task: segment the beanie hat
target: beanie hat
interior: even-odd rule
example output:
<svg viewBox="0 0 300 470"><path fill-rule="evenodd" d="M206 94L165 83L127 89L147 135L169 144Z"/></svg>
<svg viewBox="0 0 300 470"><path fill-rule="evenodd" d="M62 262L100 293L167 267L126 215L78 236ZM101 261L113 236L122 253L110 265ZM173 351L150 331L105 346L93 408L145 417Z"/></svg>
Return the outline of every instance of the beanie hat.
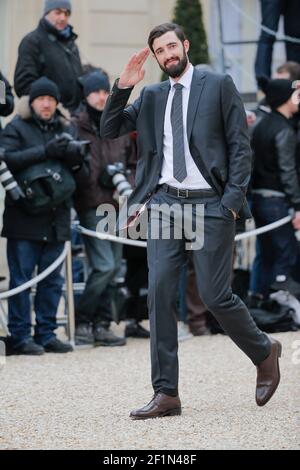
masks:
<svg viewBox="0 0 300 470"><path fill-rule="evenodd" d="M72 7L71 0L45 0L44 13L44 15L48 14L51 10L58 9L65 9L71 12L72 12Z"/></svg>
<svg viewBox="0 0 300 470"><path fill-rule="evenodd" d="M270 80L269 78L265 77L259 77L258 80L258 84L266 96L266 102L272 109L276 109L288 101L296 89L293 86L293 81L285 79L274 79Z"/></svg>
<svg viewBox="0 0 300 470"><path fill-rule="evenodd" d="M105 74L99 70L97 70L83 76L80 81L83 87L83 93L85 98L90 94L95 91L104 90L108 92L110 91L110 84L109 79L106 74Z"/></svg>
<svg viewBox="0 0 300 470"><path fill-rule="evenodd" d="M50 80L46 77L42 77L32 83L30 90L29 99L30 97L30 103L32 103L37 97L44 96L50 96L56 99L57 103L60 101L60 94L59 90L57 86L54 82Z"/></svg>

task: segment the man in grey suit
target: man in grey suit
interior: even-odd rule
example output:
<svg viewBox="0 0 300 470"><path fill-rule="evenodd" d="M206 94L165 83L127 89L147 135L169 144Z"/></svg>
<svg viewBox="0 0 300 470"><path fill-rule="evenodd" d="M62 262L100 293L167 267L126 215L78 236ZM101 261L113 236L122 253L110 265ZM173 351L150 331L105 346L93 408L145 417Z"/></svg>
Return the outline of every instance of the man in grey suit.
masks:
<svg viewBox="0 0 300 470"><path fill-rule="evenodd" d="M251 217L246 200L246 192L251 170L251 155L244 109L238 93L230 77L196 70L188 60L189 43L180 27L172 23L165 23L151 30L148 42L149 46L133 56L114 85L102 117L101 128L102 137L113 138L133 130L137 130L138 162L136 176L136 188L127 204L143 203L150 197L150 235L152 222L161 217L162 225L167 224L174 230L178 222L175 215L167 217L168 213L157 213L159 205L183 207L189 205L195 219L198 205L204 206L204 246L193 253L199 293L208 310L212 312L224 330L257 367L256 403L261 407L269 400L278 386L280 377L278 359L281 353L281 344L263 333L257 328L244 304L232 291L230 285L236 217ZM181 404L178 392L178 374L176 304L178 282L181 269L186 257L185 244L187 240L184 232L180 239L174 235L169 238L148 236L149 293L148 298L151 338L152 383L155 395L147 406L130 412L131 419L143 419L181 414ZM133 87L144 78L145 72L143 66L149 55L151 50L161 69L169 75L169 81L143 88L139 98L132 105L125 107Z"/></svg>

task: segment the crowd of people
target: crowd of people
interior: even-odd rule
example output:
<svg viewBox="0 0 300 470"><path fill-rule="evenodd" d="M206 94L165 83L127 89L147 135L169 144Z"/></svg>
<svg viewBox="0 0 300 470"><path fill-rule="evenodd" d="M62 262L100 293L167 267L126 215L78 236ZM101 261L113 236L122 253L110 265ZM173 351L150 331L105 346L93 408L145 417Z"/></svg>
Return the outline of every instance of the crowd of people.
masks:
<svg viewBox="0 0 300 470"><path fill-rule="evenodd" d="M96 212L100 204L110 204L113 209L117 207L116 188L103 177L109 165L121 164L128 174L127 179L133 188L137 161L135 132L112 140L100 137L100 120L111 89L108 74L100 67L82 63L77 45L77 36L69 22L72 10L71 0L46 0L43 15L36 30L25 36L20 45L14 80L14 89L18 98L15 117L0 132L0 163L4 163L19 185L22 194L15 197L5 183L6 192L2 236L7 239L7 259L11 289L23 284L54 262L63 250L64 242L71 239L71 214L75 210L77 219L83 227L95 232L101 218ZM251 135L254 158L253 173L249 197L256 226L260 227L284 217L293 210L295 214L292 222L257 238L256 255L252 270L247 301L250 306L258 306L269 297L275 282L279 291L290 278L300 282L299 250L294 231L300 229L299 138L299 115L298 85L294 83L300 79L300 64L288 62L278 69L275 78L257 77L265 98L249 117L249 131ZM91 344L102 346L124 346L128 337L149 338L149 331L140 324L143 319L140 290L147 287L147 263L145 250L84 236L82 240L88 263L88 274L83 292L76 301L76 345ZM35 325L32 333L30 290L25 291L8 299L8 321L11 354L41 355L45 352L63 353L72 351L72 346L56 337L57 321L56 317L63 284L60 267L38 284L34 298ZM179 291L180 320L188 324L190 333L196 336L207 334L213 329L211 316L197 292L192 252L182 273ZM125 336L120 338L111 330L112 314L112 283L122 266L122 259L126 259L127 267L125 278L128 293ZM1 73L0 78L6 84L6 103L0 105L0 116L8 116L14 112L14 98L10 84Z"/></svg>
<svg viewBox="0 0 300 470"><path fill-rule="evenodd" d="M100 120L110 89L108 74L98 66L82 65L76 41L77 37L69 23L72 10L71 1L46 0L43 17L36 30L25 36L20 45L14 80L14 89L19 98L15 116L2 132L0 142L2 159L24 192L25 198L13 199L10 190L6 193L2 235L7 239L7 257L10 279L9 288L13 289L31 279L35 271L40 272L54 262L62 251L65 241L71 238L71 208L75 208L78 220L84 227L95 231L99 220L96 214L98 206L103 203L117 205L114 196L114 188L101 183L101 177L108 164L122 163L131 173L128 178L133 185L136 160L135 135L130 135L114 140L100 138ZM84 291L76 305L76 343L109 346L120 346L126 344L126 339L115 335L109 328L112 320L110 284L121 267L122 246L105 241L82 237L89 266L89 272ZM63 281L59 268L38 285L34 299L35 325L33 338L31 330L31 309L30 292L26 291L8 299L8 326L10 334L10 349L13 354L42 354L46 351L60 353L72 351L71 345L60 341L55 334L57 326L56 315L62 292ZM135 317L128 320L126 335L149 337L149 333ZM6 104L1 106L1 116L12 114L14 99L9 85L6 80ZM61 178L60 185L63 189L54 188L53 178L36 179L48 171ZM45 201L47 192L52 194L52 201ZM72 188L71 180L75 182L76 187Z"/></svg>

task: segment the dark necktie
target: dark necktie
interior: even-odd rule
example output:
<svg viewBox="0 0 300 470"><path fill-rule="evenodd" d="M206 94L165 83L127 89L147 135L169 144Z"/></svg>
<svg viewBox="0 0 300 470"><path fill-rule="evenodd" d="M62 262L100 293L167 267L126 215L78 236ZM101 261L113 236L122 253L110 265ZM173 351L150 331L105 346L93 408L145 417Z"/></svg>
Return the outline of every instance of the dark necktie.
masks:
<svg viewBox="0 0 300 470"><path fill-rule="evenodd" d="M173 141L173 176L177 181L182 182L186 178L187 174L185 159L184 146L184 137L183 116L182 91L183 85L178 83L174 85L175 92L172 103L171 112L171 121Z"/></svg>

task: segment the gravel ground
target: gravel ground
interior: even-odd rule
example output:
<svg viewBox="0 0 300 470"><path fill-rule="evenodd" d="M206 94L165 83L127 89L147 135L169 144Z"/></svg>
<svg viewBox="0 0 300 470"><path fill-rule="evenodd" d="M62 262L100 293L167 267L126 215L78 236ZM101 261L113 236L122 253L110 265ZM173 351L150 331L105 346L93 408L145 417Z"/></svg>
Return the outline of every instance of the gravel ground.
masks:
<svg viewBox="0 0 300 470"><path fill-rule="evenodd" d="M127 417L131 409L145 404L151 397L149 351L149 341L130 339L126 347L85 349L65 355L46 355L38 358L22 357L8 357L6 364L0 371L0 449L155 449L163 450L212 449L300 449L300 353L293 349L300 339L300 332L274 335L283 342L283 356L281 360L282 380L277 392L269 404L261 409L257 407L254 400L256 370L249 361L233 344L228 338L219 335L195 338L180 344L180 391L183 408L183 416L144 421L132 421Z"/></svg>

